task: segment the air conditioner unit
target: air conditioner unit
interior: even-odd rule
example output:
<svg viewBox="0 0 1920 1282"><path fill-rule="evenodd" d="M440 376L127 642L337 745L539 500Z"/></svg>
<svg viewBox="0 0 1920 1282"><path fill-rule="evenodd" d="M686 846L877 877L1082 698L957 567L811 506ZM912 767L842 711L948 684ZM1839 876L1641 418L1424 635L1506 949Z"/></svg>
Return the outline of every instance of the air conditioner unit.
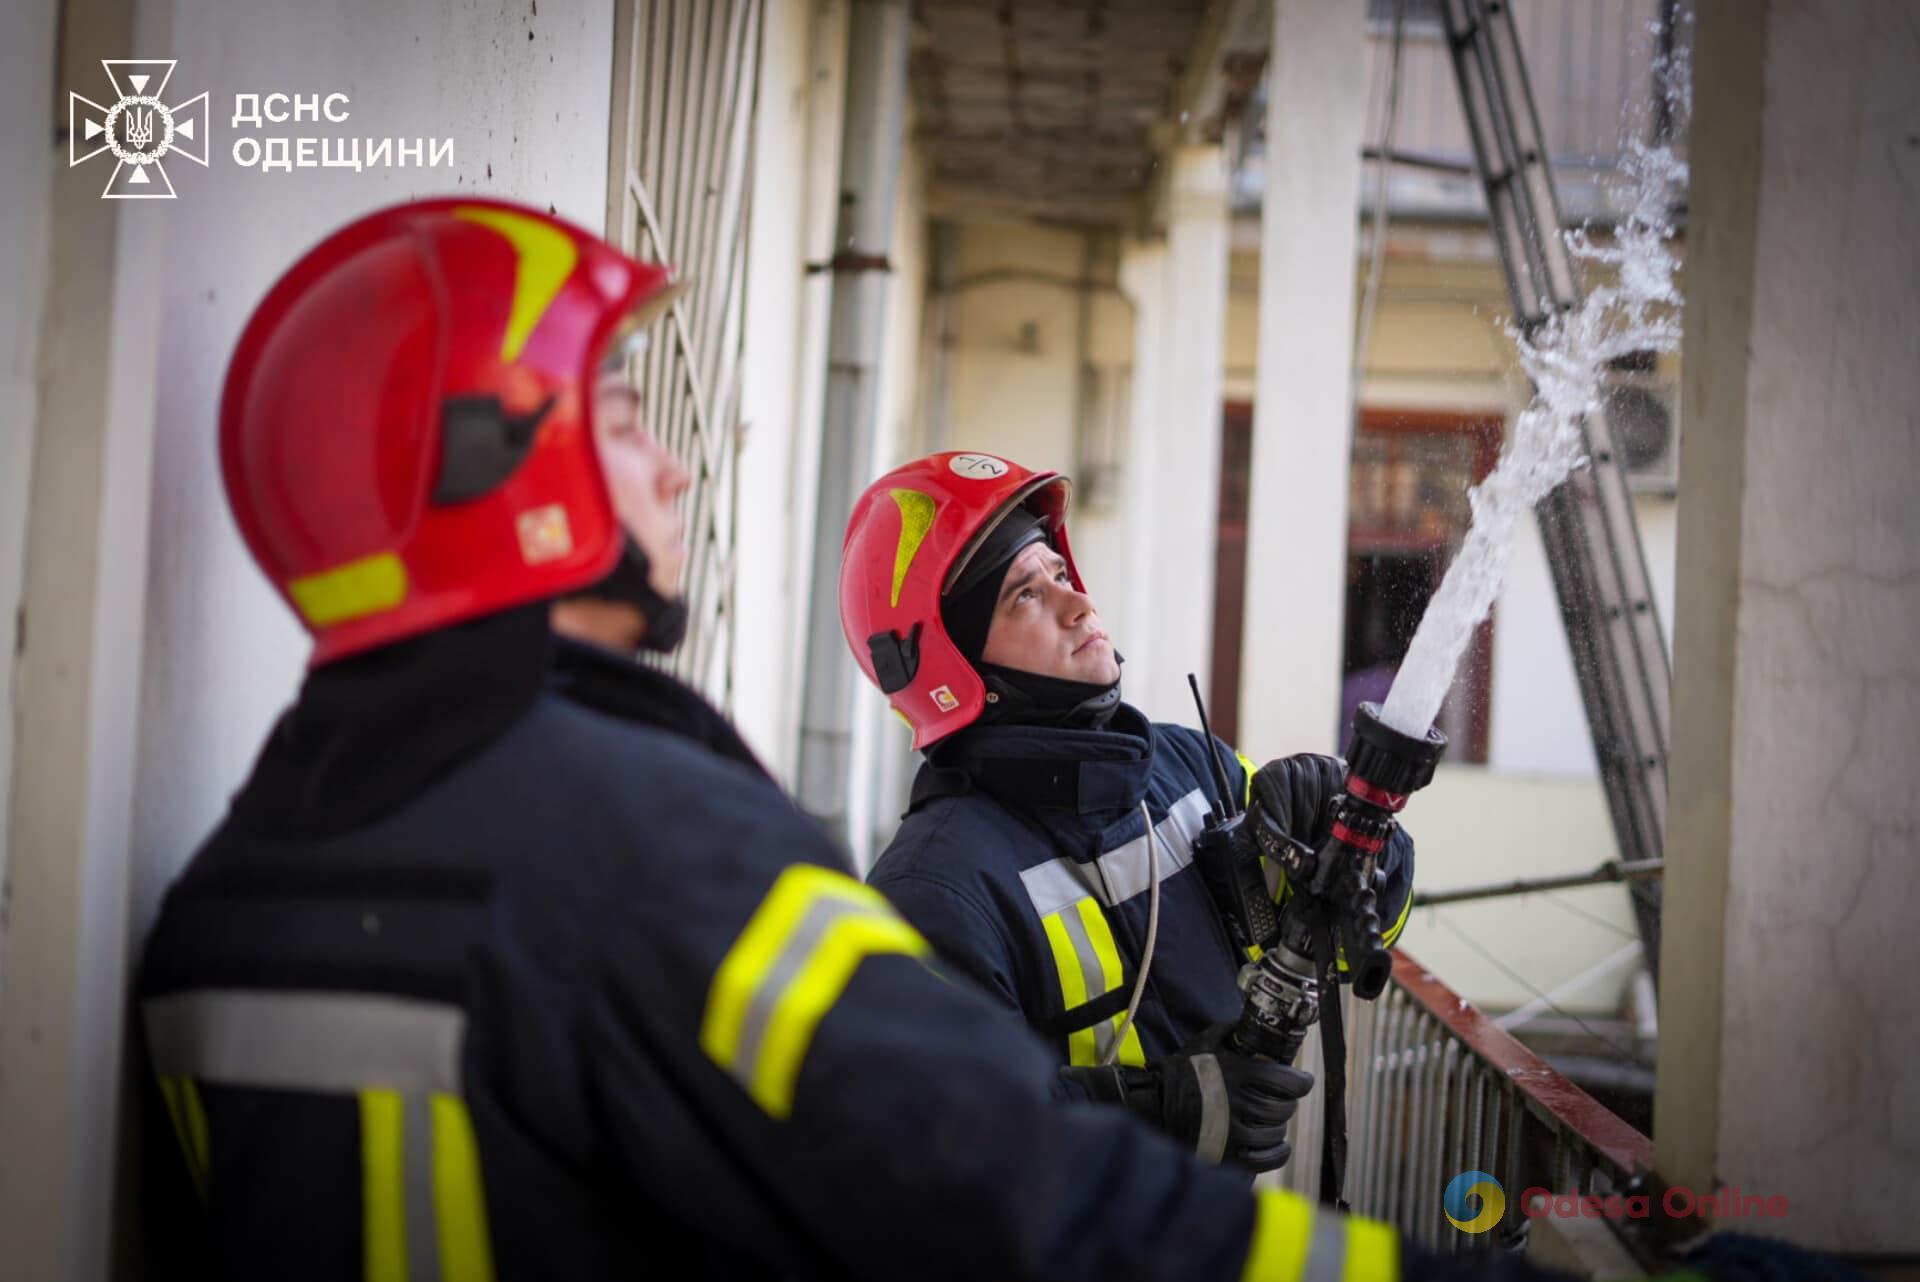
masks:
<svg viewBox="0 0 1920 1282"><path fill-rule="evenodd" d="M1678 384L1671 374L1650 370L1615 370L1606 376L1602 393L1604 412L1631 489L1639 493L1674 494L1678 484Z"/></svg>

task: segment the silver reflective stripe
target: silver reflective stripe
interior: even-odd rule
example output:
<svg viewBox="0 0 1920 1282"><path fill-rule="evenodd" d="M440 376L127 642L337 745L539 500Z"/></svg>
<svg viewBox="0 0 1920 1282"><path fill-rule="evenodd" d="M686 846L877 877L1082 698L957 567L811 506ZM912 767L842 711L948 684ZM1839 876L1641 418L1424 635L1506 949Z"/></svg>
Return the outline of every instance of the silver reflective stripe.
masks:
<svg viewBox="0 0 1920 1282"><path fill-rule="evenodd" d="M407 1263L411 1282L432 1282L442 1276L434 1187L433 1094L462 1098L460 1060L467 1016L459 1006L405 997L335 992L207 989L173 994L143 1002L143 1015L155 1073L229 1086L355 1095L368 1090L391 1090L401 1098L401 1168Z"/></svg>
<svg viewBox="0 0 1920 1282"><path fill-rule="evenodd" d="M1062 926L1070 941L1080 965L1089 1001L1108 992L1105 974L1079 912L1072 906L1060 913ZM1104 1019L1093 1025L1096 1055L1104 1060L1113 1041L1114 1029L1111 1019Z"/></svg>
<svg viewBox="0 0 1920 1282"><path fill-rule="evenodd" d="M1202 1105L1199 1132L1195 1148L1196 1154L1208 1162L1218 1164L1224 1159L1231 1123L1231 1104L1222 1072L1214 1055L1204 1054L1192 1057L1189 1062L1198 1081Z"/></svg>
<svg viewBox="0 0 1920 1282"><path fill-rule="evenodd" d="M149 999L143 1004L146 1029L156 1072L248 1087L351 1093L369 1087L461 1094L460 1053L465 1031L465 1012L458 1006L402 997L326 992L208 989Z"/></svg>
<svg viewBox="0 0 1920 1282"><path fill-rule="evenodd" d="M1203 793L1196 789L1176 801L1155 828L1162 844L1158 850L1159 876L1163 881L1191 864L1193 839L1201 832L1209 806ZM1115 906L1149 890L1152 874L1148 845L1149 834L1144 834L1101 855L1097 861Z"/></svg>
<svg viewBox="0 0 1920 1282"><path fill-rule="evenodd" d="M1104 907L1113 908L1148 890L1153 876L1146 833L1103 854L1092 865L1067 858L1056 859L1027 869L1020 875L1038 916L1043 918L1089 895ZM1198 788L1177 800L1154 829L1162 843L1156 853L1162 882L1191 865L1193 840L1202 829L1209 806L1203 793Z"/></svg>
<svg viewBox="0 0 1920 1282"><path fill-rule="evenodd" d="M1347 1218L1324 1209L1317 1209L1309 1244L1309 1250L1300 1282L1340 1282L1346 1253Z"/></svg>
<svg viewBox="0 0 1920 1282"><path fill-rule="evenodd" d="M1091 866L1069 859L1061 858L1037 865L1024 871L1021 878L1038 916L1042 918L1070 907L1080 899L1091 896L1098 902L1103 901L1104 893Z"/></svg>
<svg viewBox="0 0 1920 1282"><path fill-rule="evenodd" d="M737 1050L728 1071L746 1088L752 1091L762 1042L781 998L798 971L814 956L824 935L842 916L875 914L874 905L830 896L815 898L787 937L778 954L754 990L742 1020Z"/></svg>

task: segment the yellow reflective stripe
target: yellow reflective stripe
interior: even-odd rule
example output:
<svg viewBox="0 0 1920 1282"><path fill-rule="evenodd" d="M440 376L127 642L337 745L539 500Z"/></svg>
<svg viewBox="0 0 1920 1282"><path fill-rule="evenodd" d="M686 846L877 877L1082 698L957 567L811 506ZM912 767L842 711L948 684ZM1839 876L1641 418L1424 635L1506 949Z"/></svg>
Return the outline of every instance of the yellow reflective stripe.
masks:
<svg viewBox="0 0 1920 1282"><path fill-rule="evenodd" d="M1088 1001L1085 979L1077 956L1062 919L1064 909L1041 918L1060 979L1064 1009L1070 1010ZM1091 1066L1097 1063L1096 1039L1093 1028L1089 1027L1068 1033L1068 1063L1075 1066Z"/></svg>
<svg viewBox="0 0 1920 1282"><path fill-rule="evenodd" d="M1077 905L1079 915L1098 960L1103 979L1102 993L1110 992L1122 985L1124 972L1115 941L1105 915L1092 898L1083 898ZM1137 1025L1129 1025L1117 1056L1117 1063L1133 1066L1144 1066L1145 1062L1138 1035ZM1110 1018L1110 1027L1117 1033L1126 1016L1123 1012Z"/></svg>
<svg viewBox="0 0 1920 1282"><path fill-rule="evenodd" d="M1123 985L1124 967L1107 919L1094 898L1084 896L1068 907L1042 917L1041 921L1059 975L1063 1009L1068 1012ZM1090 1026L1067 1033L1069 1065L1094 1066L1121 1027L1126 1017L1122 1012ZM1145 1060L1136 1025L1129 1025L1117 1051L1118 1063L1143 1067ZM1085 955L1074 939L1076 925L1091 956ZM1064 915L1070 911L1075 915L1072 924Z"/></svg>
<svg viewBox="0 0 1920 1282"><path fill-rule="evenodd" d="M896 488L888 492L900 511L901 529L898 538L891 588L890 605L897 608L904 580L915 556L931 527L935 513L935 501L924 493L912 489Z"/></svg>
<svg viewBox="0 0 1920 1282"><path fill-rule="evenodd" d="M884 907L885 900L872 888L815 865L794 865L783 871L720 965L711 986L701 1034L701 1046L714 1061L730 1069L737 1057L747 1009L760 983L806 910L821 896L832 895L858 903L870 903Z"/></svg>
<svg viewBox="0 0 1920 1282"><path fill-rule="evenodd" d="M365 1282L408 1282L403 1181L402 1134L403 1103L399 1092L386 1089L367 1089L359 1092L363 1188L362 1203Z"/></svg>
<svg viewBox="0 0 1920 1282"><path fill-rule="evenodd" d="M309 625L320 628L398 606L407 594L408 580L405 568L395 554L382 552L352 561L323 572L292 580L287 589L297 609Z"/></svg>
<svg viewBox="0 0 1920 1282"><path fill-rule="evenodd" d="M1412 903L1412 894L1410 886L1400 914L1395 922L1383 935L1384 944L1388 947L1392 947L1402 933L1409 919Z"/></svg>
<svg viewBox="0 0 1920 1282"><path fill-rule="evenodd" d="M191 1077L162 1075L158 1080L174 1131L197 1191L203 1201L207 1198L210 1169L208 1130L203 1108L195 1085Z"/></svg>
<svg viewBox="0 0 1920 1282"><path fill-rule="evenodd" d="M1137 1023L1129 1025L1122 1041L1117 1058L1119 1064L1138 1067L1145 1067L1144 1053L1139 1039ZM1112 1018L1112 1024L1116 1032L1125 1017L1125 1012Z"/></svg>
<svg viewBox="0 0 1920 1282"><path fill-rule="evenodd" d="M1398 1236L1395 1230L1385 1222L1350 1216L1347 1221L1346 1250L1340 1282L1399 1282Z"/></svg>
<svg viewBox="0 0 1920 1282"><path fill-rule="evenodd" d="M1088 999L1086 984L1077 955L1067 934L1061 912L1048 915L1042 921L1060 978L1064 1007L1069 1010L1085 1003Z"/></svg>
<svg viewBox="0 0 1920 1282"><path fill-rule="evenodd" d="M926 955L930 950L924 938L901 918L872 915L846 916L833 924L780 998L763 1040L750 1093L771 1116L783 1119L791 1115L796 1078L819 1021L838 1000L862 959L878 954Z"/></svg>
<svg viewBox="0 0 1920 1282"><path fill-rule="evenodd" d="M841 873L820 866L801 864L784 869L715 972L702 1021L701 1047L715 1063L745 1085L755 1100L771 1115L783 1119L791 1114L794 1085L816 1026L840 996L861 960L883 952L928 957L932 949L876 890Z"/></svg>
<svg viewBox="0 0 1920 1282"><path fill-rule="evenodd" d="M507 238L516 252L515 282L508 322L500 353L502 361L516 361L538 322L573 270L579 254L572 238L551 224L520 214L494 208L464 207L454 210L455 217L489 227Z"/></svg>
<svg viewBox="0 0 1920 1282"><path fill-rule="evenodd" d="M208 1127L201 1099L195 1081L190 1077L182 1077L179 1090L191 1155L203 1192L208 1186L210 1178L210 1147Z"/></svg>
<svg viewBox="0 0 1920 1282"><path fill-rule="evenodd" d="M1304 1274L1314 1219L1312 1205L1300 1195L1283 1190L1261 1190L1256 1197L1255 1218L1251 1242L1241 1277L1242 1282L1300 1282Z"/></svg>
<svg viewBox="0 0 1920 1282"><path fill-rule="evenodd" d="M433 1200L438 1236L442 1282L492 1282L494 1274L478 1154L468 1110L460 1098L436 1092L430 1096L433 1149Z"/></svg>
<svg viewBox="0 0 1920 1282"><path fill-rule="evenodd" d="M1266 855L1260 855L1259 860L1263 876L1267 878L1272 886L1274 903L1283 903L1290 897L1291 889L1284 869L1272 869ZM1253 761L1244 754L1236 750L1236 756L1246 776L1245 799L1243 804L1251 806L1254 777L1258 769ZM1260 954L1257 947L1248 950L1248 960L1258 960Z"/></svg>

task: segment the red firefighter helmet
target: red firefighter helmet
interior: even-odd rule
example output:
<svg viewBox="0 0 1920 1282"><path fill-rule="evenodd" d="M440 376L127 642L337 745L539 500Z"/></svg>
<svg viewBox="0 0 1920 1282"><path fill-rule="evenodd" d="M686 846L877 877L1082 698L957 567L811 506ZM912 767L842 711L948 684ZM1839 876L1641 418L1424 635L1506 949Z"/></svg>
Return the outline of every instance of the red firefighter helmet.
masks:
<svg viewBox="0 0 1920 1282"><path fill-rule="evenodd" d="M261 568L315 637L314 666L414 635L591 584L611 569L625 544L597 458L590 420L595 366L624 322L640 323L671 298L669 269L634 261L588 232L531 208L492 200L428 200L375 212L336 232L307 253L270 289L242 332L228 371L221 408L220 453L226 492L242 536Z"/></svg>
<svg viewBox="0 0 1920 1282"><path fill-rule="evenodd" d="M854 505L844 542L840 584L840 614L846 638L861 668L914 730L913 746L920 750L975 721L983 710L986 691L981 677L950 638L942 619L941 601L991 531L1011 512L1023 506L1041 516L1077 590L1085 591L1068 542L1065 523L1071 496L1071 481L1056 472L1035 472L992 455L948 451L898 467L869 486Z"/></svg>

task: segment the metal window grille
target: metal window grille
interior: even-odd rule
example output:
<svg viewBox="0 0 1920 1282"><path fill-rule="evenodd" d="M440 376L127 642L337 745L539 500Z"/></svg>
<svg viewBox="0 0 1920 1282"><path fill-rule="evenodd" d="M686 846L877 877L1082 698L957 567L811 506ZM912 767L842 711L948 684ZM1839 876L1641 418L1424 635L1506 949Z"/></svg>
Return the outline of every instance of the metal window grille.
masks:
<svg viewBox="0 0 1920 1282"><path fill-rule="evenodd" d="M687 643L662 665L727 707L732 687L737 470L747 248L763 0L616 0L608 207L608 236L635 257L672 263L688 287L657 326L635 373L652 433L686 464L694 480L681 500L689 551L683 586L691 617Z"/></svg>

